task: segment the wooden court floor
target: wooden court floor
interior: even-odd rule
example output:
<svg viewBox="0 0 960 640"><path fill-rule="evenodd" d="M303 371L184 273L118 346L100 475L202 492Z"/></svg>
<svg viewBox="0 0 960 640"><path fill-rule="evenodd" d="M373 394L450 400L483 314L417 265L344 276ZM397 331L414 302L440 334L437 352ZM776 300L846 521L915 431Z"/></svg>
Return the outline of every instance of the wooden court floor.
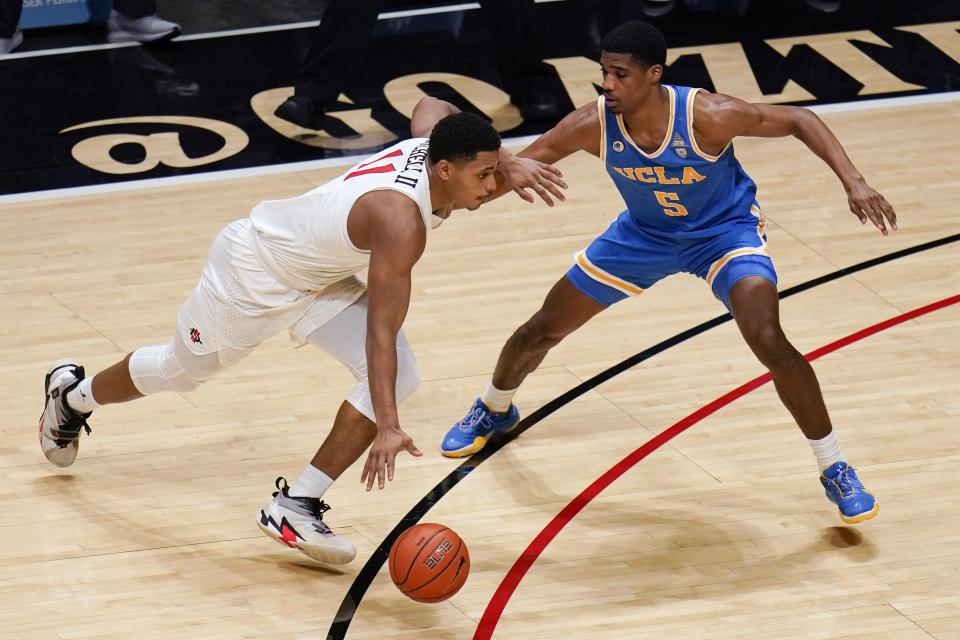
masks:
<svg viewBox="0 0 960 640"><path fill-rule="evenodd" d="M190 395L167 394L96 411L74 467L60 471L44 461L36 439L46 364L68 354L97 371L138 346L168 341L178 307L194 286L213 235L260 200L299 194L339 173L331 169L0 205L0 375L3 409L0 451L0 637L73 639L322 639L360 567L404 514L458 464L439 456L439 439L484 387L505 337L532 312L578 251L621 210L621 202L597 160L581 154L559 164L570 185L568 202L553 209L508 196L473 213L460 212L435 234L414 274L414 295L405 327L422 369L423 385L401 409L402 424L426 455L401 460L395 480L383 493L362 491L359 462L327 493L329 523L358 546L359 557L345 568L322 567L262 536L253 521L280 475L295 479L323 437L353 378L331 358L277 336L229 372ZM845 452L882 505L877 519L846 527L821 491L811 452L768 383L706 417L631 468L573 518L536 560L505 607L492 636L503 639L620 638L960 639L960 304L906 321L824 356L814 363ZM403 598L382 569L360 604L346 637L360 639L470 638L508 568L555 515L596 478L658 433L763 372L729 322L677 345L605 383L543 420L467 476L425 516L459 531L469 546L473 570L463 590L448 602L427 606ZM782 290L838 269L960 232L960 170L955 158L960 131L960 102L946 102L825 114L860 170L895 204L902 228L885 239L849 214L843 190L826 167L793 139L737 141L738 156L757 183ZM788 298L782 305L783 325L798 348L806 353L890 318L960 293L960 244L947 244L858 272ZM528 413L613 364L724 311L705 286L691 276L676 276L602 314L554 350L517 396L522 412Z"/></svg>

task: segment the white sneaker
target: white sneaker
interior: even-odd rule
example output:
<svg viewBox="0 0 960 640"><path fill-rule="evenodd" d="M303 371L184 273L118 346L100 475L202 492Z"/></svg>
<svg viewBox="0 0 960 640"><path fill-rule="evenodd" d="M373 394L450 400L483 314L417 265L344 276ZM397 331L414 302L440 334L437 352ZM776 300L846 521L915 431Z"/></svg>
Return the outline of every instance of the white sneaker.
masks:
<svg viewBox="0 0 960 640"><path fill-rule="evenodd" d="M181 30L179 24L159 18L156 14L134 19L126 17L115 10L111 10L107 23L108 31L108 41L113 42L126 42L130 41L151 42L170 39L180 34Z"/></svg>
<svg viewBox="0 0 960 640"><path fill-rule="evenodd" d="M281 543L291 548L296 548L312 559L329 564L344 564L350 562L356 555L356 549L353 544L341 537L336 536L322 520L323 514L331 507L318 498L300 497L289 497L287 481L282 477L276 479L276 487L280 490L273 494L274 500L260 512L257 524L264 533Z"/></svg>
<svg viewBox="0 0 960 640"><path fill-rule="evenodd" d="M18 27L14 33L10 38L0 38L0 55L4 55L10 53L22 44L23 38L23 34L19 27Z"/></svg>
<svg viewBox="0 0 960 640"><path fill-rule="evenodd" d="M45 405L39 421L39 436L41 447L46 458L56 466L67 467L73 463L78 453L80 431L84 428L89 435L91 430L85 420L92 414L76 412L66 404L66 394L74 389L85 376L84 369L70 359L63 359L53 364L46 375L44 383Z"/></svg>

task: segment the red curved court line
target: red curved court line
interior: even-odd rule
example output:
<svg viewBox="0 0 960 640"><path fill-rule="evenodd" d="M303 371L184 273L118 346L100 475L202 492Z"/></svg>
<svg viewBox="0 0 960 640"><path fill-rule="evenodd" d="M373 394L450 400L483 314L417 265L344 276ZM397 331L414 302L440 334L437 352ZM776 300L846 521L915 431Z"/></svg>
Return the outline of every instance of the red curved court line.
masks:
<svg viewBox="0 0 960 640"><path fill-rule="evenodd" d="M653 438L625 457L597 479L575 498L543 529L518 558L506 575L489 602L478 624L473 640L489 640L506 605L527 571L548 545L573 517L615 480L636 464L676 436L706 417L771 380L770 374L766 373L725 394L682 419ZM960 302L959 294L889 319L842 338L807 354L805 358L811 361L884 330L915 318Z"/></svg>

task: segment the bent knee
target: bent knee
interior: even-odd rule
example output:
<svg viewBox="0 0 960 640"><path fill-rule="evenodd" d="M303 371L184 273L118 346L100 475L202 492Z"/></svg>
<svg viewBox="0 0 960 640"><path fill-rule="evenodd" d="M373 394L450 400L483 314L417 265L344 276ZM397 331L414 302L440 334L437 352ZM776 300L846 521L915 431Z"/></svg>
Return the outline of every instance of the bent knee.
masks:
<svg viewBox="0 0 960 640"><path fill-rule="evenodd" d="M140 393L148 395L166 391L183 392L193 391L215 374L221 365L216 353L199 356L189 353L184 354L185 349L175 349L177 338L165 345L144 347L136 350L131 354L128 366L132 382Z"/></svg>
<svg viewBox="0 0 960 640"><path fill-rule="evenodd" d="M747 337L749 344L761 362L769 368L773 369L791 362L797 357L798 353L778 327L766 327Z"/></svg>

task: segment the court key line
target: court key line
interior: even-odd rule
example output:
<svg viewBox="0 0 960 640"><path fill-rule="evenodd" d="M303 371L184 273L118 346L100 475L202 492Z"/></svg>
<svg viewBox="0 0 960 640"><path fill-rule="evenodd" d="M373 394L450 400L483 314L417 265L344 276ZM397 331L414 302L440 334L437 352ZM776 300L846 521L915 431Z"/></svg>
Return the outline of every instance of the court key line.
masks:
<svg viewBox="0 0 960 640"><path fill-rule="evenodd" d="M716 327L732 320L732 315L726 313L703 322L633 355L567 391L521 420L517 427L510 433L492 438L482 450L462 463L430 490L397 524L372 553L351 584L328 630L327 640L343 640L364 595L385 562L391 545L401 533L418 522L440 499L473 470L531 427L580 396L619 374L673 347ZM823 284L893 260L960 241L960 233L903 249L832 272L786 289L779 293L779 298L784 299Z"/></svg>
<svg viewBox="0 0 960 640"><path fill-rule="evenodd" d="M507 603L529 569L550 543L579 512L613 482L646 457L695 424L736 400L771 381L771 376L768 372L736 388L695 411L663 431L629 454L598 478L568 504L532 541L510 569L489 602L478 624L473 640L489 640ZM960 302L960 295L955 295L883 321L817 349L804 356L809 362L887 329L918 317Z"/></svg>

